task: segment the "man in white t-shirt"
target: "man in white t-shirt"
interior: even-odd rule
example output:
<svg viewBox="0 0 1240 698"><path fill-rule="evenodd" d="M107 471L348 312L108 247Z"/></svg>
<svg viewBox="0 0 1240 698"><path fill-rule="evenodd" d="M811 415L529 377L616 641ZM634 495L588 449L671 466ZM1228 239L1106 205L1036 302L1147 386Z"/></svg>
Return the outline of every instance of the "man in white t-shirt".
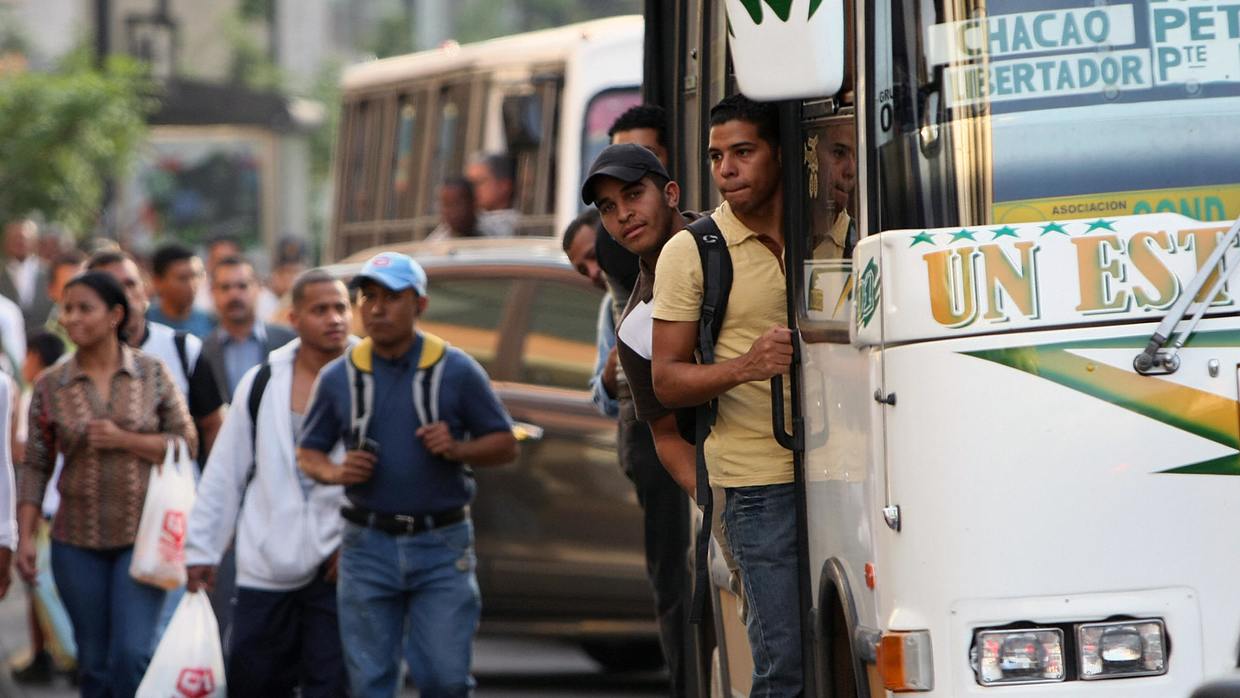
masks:
<svg viewBox="0 0 1240 698"><path fill-rule="evenodd" d="M141 274L135 262L125 252L111 251L98 252L88 260L87 269L109 272L125 290L131 310L127 329L127 343L163 360L185 398L200 435L200 460L204 462L222 422L223 393L215 381L215 377L206 362L201 360L202 342L196 337L187 333L178 332L164 325L146 320L145 311L149 304Z"/></svg>

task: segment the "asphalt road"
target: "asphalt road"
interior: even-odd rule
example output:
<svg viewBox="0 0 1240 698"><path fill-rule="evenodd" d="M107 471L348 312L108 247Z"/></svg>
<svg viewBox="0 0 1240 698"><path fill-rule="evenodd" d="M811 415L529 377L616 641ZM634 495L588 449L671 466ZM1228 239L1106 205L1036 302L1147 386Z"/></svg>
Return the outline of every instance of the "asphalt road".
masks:
<svg viewBox="0 0 1240 698"><path fill-rule="evenodd" d="M550 641L485 637L478 640L475 652L475 675L479 683L478 698L530 698L548 696L589 696L597 698L623 698L664 695L665 676L660 673L638 673L612 674L603 672L574 645ZM20 653L27 647L24 591L16 582L5 600L0 601L0 658ZM66 680L60 678L52 687L26 687L13 684L5 661L0 666L0 698L69 698L77 695ZM418 693L411 689L402 695L415 697Z"/></svg>

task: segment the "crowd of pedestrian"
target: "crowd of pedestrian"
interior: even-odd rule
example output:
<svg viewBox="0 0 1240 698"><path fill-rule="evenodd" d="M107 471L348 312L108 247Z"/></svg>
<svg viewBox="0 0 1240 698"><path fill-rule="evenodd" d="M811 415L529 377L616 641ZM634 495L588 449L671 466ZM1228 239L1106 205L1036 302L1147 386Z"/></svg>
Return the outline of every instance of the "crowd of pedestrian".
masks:
<svg viewBox="0 0 1240 698"><path fill-rule="evenodd" d="M264 320L281 310L279 296L293 291L293 281L305 268L305 245L292 238L278 244L268 286L261 283L237 240L223 235L206 246L212 275L205 277L201 259L192 249L170 242L142 260L104 239L83 245L96 251L89 256L57 234L41 235L37 222L19 217L3 224L5 264L0 273L0 412L7 477L11 516L0 527L0 592L8 591L9 560L34 593L30 593L30 651L11 667L18 682L47 682L59 671L70 675L86 695L132 695L184 588L168 593L129 578L128 567L152 463L161 463L168 439L183 439L205 467L238 381L246 371L268 361L268 354L296 337L294 330ZM224 628L229 628L232 581L212 598ZM194 305L205 292L209 307Z"/></svg>
<svg viewBox="0 0 1240 698"><path fill-rule="evenodd" d="M4 226L5 269L0 270L0 462L5 463L15 516L0 522L0 597L8 589L10 561L27 585L51 579L62 603L73 637L49 621L49 608L31 609L32 654L16 676L33 682L73 668L83 696L132 696L173 611L184 594L209 593L221 631L230 696L391 696L399 684L402 661L425 697L471 695L471 645L481 613L469 506L476 486L468 468L511 463L517 452L510 419L478 362L418 326L429 299L425 271L409 256L386 251L371 258L347 287L321 269L306 270L302 244L282 241L266 284L236 238L210 239L203 255L179 243L164 244L145 261L107 244L87 256L62 244L41 245L35 222L21 218ZM617 420L619 460L644 511L646 560L672 696L687 695L693 666L690 625L694 603L688 520L693 501L710 513L713 487L723 492L721 539L741 578L758 695L798 695L802 686L791 455L771 436L770 378L789 371L792 353L785 315L779 125L771 108L734 95L711 109L708 154L722 205L704 213L681 210L681 187L670 174L666 117L658 107L638 106L619 117L580 190L588 209L563 233L563 248L575 268L606 293L598 315L598 355L591 387L596 408ZM169 592L134 580L128 572L148 482L170 442L184 441L201 477L185 533L187 585ZM442 219L433 239L514 234L513 160L484 153L438 189ZM707 261L722 258L730 272L722 290ZM849 221L841 222L838 245L851 246ZM366 338L349 334L357 311Z"/></svg>

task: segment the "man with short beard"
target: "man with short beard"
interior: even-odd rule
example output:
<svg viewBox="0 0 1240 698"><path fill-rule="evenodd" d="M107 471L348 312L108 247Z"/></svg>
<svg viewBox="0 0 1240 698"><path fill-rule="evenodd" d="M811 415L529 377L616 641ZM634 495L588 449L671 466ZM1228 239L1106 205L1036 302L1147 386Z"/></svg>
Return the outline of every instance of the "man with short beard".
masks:
<svg viewBox="0 0 1240 698"><path fill-rule="evenodd" d="M190 592L213 588L217 569L236 530L236 593L227 669L231 696L291 696L298 687L300 696L326 698L347 694L347 686L336 611L336 564L342 525L338 509L344 488L317 484L298 470L295 444L319 370L343 353L350 342L351 305L344 285L320 269L302 274L293 285L291 317L298 338L270 354L265 364L248 369L237 388L235 407L227 412L218 447L212 451L189 521L186 550Z"/></svg>
<svg viewBox="0 0 1240 698"><path fill-rule="evenodd" d="M265 323L256 313L259 285L253 266L241 257L227 257L217 262L211 274L210 283L219 326L203 340L204 356L214 371L217 382L224 390L225 402L230 401L242 375L252 367L262 363L270 352L294 339L294 333L283 326Z"/></svg>
<svg viewBox="0 0 1240 698"><path fill-rule="evenodd" d="M711 215L726 244L734 277L711 364L695 363L704 286L701 259L696 241L689 230L680 232L664 246L657 263L653 297L652 371L655 394L666 407L688 407L717 399L717 418L703 447L710 485L724 489L723 523L732 552L740 568L749 611L747 626L754 664L752 696L801 696L803 688L793 461L791 452L778 444L772 432L771 377L789 372L793 351L791 330L787 329L782 217L783 198L776 108L734 94L711 109L708 150L713 180L725 201Z"/></svg>

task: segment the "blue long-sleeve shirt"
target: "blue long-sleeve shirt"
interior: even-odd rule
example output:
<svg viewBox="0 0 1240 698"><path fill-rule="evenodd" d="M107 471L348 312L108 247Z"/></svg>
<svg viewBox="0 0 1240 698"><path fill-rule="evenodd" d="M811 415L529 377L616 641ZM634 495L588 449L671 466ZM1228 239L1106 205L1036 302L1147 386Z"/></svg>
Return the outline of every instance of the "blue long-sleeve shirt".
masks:
<svg viewBox="0 0 1240 698"><path fill-rule="evenodd" d="M615 322L612 312L612 297L610 293L604 296L600 306L596 334L597 356L593 374L590 381L592 400L597 410L602 414L609 417L619 417L619 405L617 399L609 394L603 383L602 376L607 359L616 342Z"/></svg>

